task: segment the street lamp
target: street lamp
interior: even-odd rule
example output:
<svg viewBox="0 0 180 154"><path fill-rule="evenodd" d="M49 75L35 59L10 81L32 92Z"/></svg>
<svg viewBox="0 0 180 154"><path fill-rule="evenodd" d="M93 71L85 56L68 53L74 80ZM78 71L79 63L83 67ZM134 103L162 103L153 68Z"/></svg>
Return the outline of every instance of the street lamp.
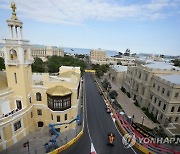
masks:
<svg viewBox="0 0 180 154"><path fill-rule="evenodd" d="M143 127L143 123L145 118L143 115L142 120L142 125Z"/></svg>
<svg viewBox="0 0 180 154"><path fill-rule="evenodd" d="M23 145L23 147L28 147L28 154L30 154L29 147L29 141L27 139L27 143L26 141Z"/></svg>

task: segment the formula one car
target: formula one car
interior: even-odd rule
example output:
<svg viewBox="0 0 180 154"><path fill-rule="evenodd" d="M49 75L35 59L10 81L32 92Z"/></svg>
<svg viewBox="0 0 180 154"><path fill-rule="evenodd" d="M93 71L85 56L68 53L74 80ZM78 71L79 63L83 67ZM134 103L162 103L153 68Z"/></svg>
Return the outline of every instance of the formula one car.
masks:
<svg viewBox="0 0 180 154"><path fill-rule="evenodd" d="M108 145L110 145L114 146L115 135L113 133L109 133L108 136Z"/></svg>

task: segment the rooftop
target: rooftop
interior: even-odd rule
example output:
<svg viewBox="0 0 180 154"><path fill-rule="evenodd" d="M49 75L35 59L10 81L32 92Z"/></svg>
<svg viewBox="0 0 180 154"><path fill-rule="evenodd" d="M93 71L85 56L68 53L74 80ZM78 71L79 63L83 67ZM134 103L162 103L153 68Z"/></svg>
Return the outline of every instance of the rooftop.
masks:
<svg viewBox="0 0 180 154"><path fill-rule="evenodd" d="M64 96L68 95L72 93L71 90L62 86L54 86L56 87L49 88L46 93L52 96Z"/></svg>
<svg viewBox="0 0 180 154"><path fill-rule="evenodd" d="M162 69L171 70L180 70L180 68L178 67L173 66L171 63L166 62L162 62L152 61L151 63L143 65L149 68L156 69L161 69L164 70Z"/></svg>
<svg viewBox="0 0 180 154"><path fill-rule="evenodd" d="M42 85L43 79L43 74L41 73L33 73L32 76L32 80L35 85Z"/></svg>
<svg viewBox="0 0 180 154"><path fill-rule="evenodd" d="M100 48L96 49L92 49L89 51L100 51L103 52L101 51L105 52L106 52L106 51Z"/></svg>
<svg viewBox="0 0 180 154"><path fill-rule="evenodd" d="M159 77L165 80L169 81L175 84L180 85L180 73L179 75L177 74L173 74L169 75L163 75Z"/></svg>
<svg viewBox="0 0 180 154"><path fill-rule="evenodd" d="M78 79L79 75L77 72L69 71L68 71L66 72L61 73L60 72L59 77L64 78L71 78L72 76L73 75L77 77Z"/></svg>
<svg viewBox="0 0 180 154"><path fill-rule="evenodd" d="M118 72L126 72L127 70L127 66L115 65L113 65L112 68Z"/></svg>

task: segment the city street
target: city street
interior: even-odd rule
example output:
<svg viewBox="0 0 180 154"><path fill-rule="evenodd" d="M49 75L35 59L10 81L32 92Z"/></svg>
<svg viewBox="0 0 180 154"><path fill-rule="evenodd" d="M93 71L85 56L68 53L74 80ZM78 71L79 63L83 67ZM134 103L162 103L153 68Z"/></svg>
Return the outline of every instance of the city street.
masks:
<svg viewBox="0 0 180 154"><path fill-rule="evenodd" d="M97 86L93 79L91 75L87 73L86 75L85 73L85 111L87 115L86 117L85 115L85 128L83 136L74 144L62 153L65 154L71 154L69 153L77 154L81 153L85 154L86 153L90 153L90 143L92 142L94 146L97 153L100 154L114 154L123 153L125 154L138 153L137 150L131 149L125 149L123 144L122 143L122 137L117 130L111 117L109 113L107 113L105 109L105 105L104 101L97 88ZM109 146L107 145L108 141L108 136L107 136L109 132L113 132L115 135L115 146Z"/></svg>

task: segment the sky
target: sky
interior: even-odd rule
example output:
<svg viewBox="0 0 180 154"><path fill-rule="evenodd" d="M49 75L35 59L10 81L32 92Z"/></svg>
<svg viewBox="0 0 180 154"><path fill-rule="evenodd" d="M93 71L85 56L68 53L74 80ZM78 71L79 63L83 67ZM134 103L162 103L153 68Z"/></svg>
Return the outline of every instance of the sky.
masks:
<svg viewBox="0 0 180 154"><path fill-rule="evenodd" d="M180 55L180 0L14 0L17 8L16 12L19 20L23 21L23 28L24 38L30 40L31 44L51 45L76 48L99 48L124 52L128 48L134 53L166 54L167 55ZM8 34L8 29L6 20L11 18L11 10L10 6L11 0L0 0L0 39L7 38Z"/></svg>

